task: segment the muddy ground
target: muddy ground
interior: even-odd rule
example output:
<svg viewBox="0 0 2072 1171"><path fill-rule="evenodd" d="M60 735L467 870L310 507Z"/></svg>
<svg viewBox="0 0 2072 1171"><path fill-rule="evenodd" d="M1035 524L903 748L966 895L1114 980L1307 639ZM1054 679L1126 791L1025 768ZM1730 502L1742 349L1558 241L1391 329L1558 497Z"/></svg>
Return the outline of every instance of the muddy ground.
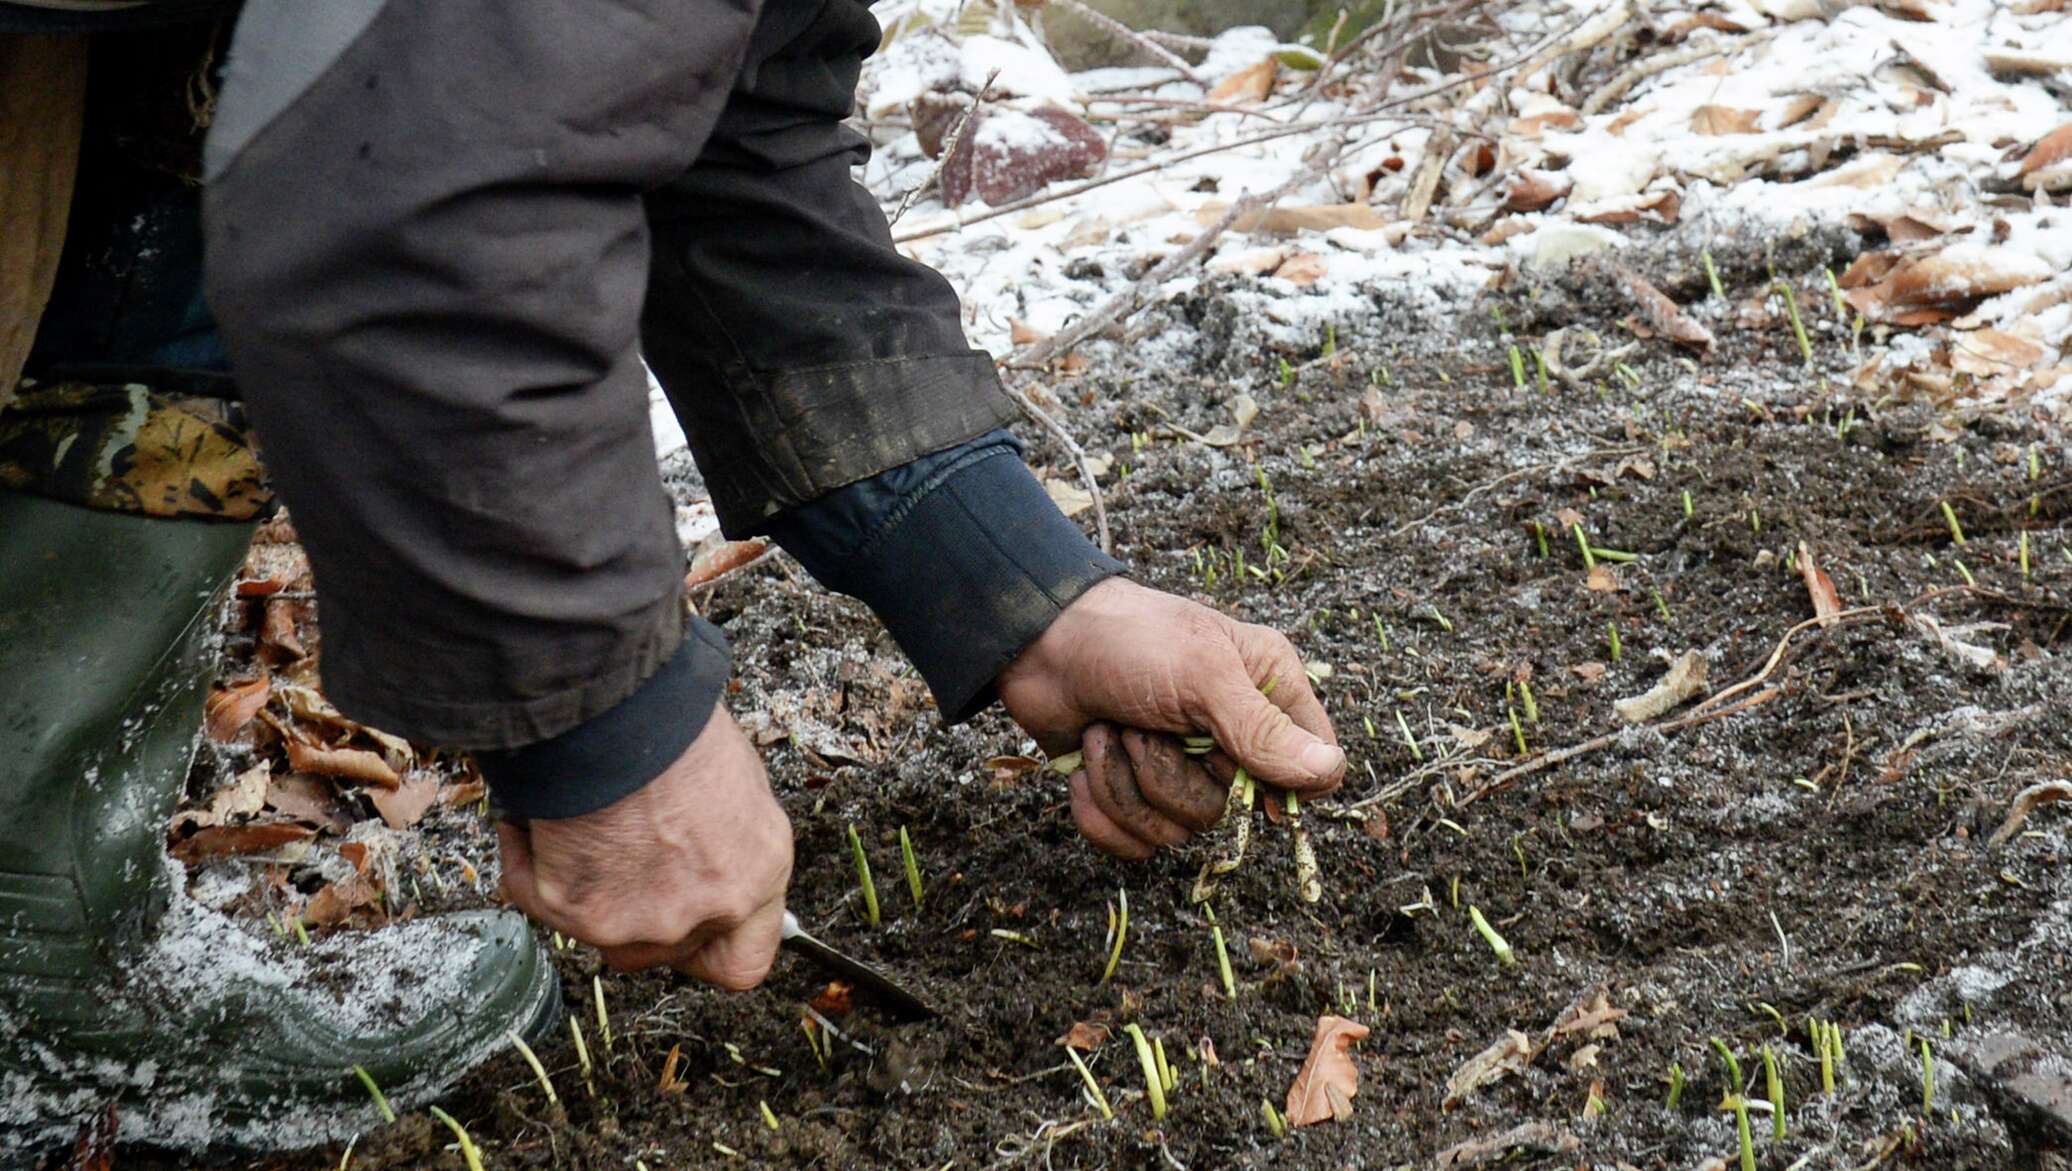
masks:
<svg viewBox="0 0 2072 1171"><path fill-rule="evenodd" d="M722 585L703 603L740 654L735 711L749 715L799 839L793 905L808 926L911 979L945 1011L939 1023L891 1026L858 1009L823 1069L800 1018L824 982L791 960L756 994L724 997L659 975L602 975L617 1040L587 1093L565 1034L541 1051L568 1108L551 1113L516 1056L500 1058L449 1101L495 1168L1425 1167L1451 1147L1539 1123L1504 1166L1691 1168L1736 1152L1718 1037L1762 1099L1761 1046L1781 1061L1787 1134L1775 1140L1765 1102L1751 1113L1758 1167L2064 1168L2072 1142L1956 1066L1966 1036L2009 1027L2068 1053L2072 888L2065 809L2045 807L2004 847L1987 847L2015 792L2071 768L2072 466L2020 410L1947 411L1897 387L1850 388L1847 330L1812 312L1819 368L1808 371L1783 320L1736 329L1731 304L1705 303L1722 345L1701 361L1653 340L1589 387L1513 385L1504 326L1529 345L1564 324L1620 337L1628 307L1597 280L1519 282L1434 319L1385 289L1305 347L1268 342L1253 283L1212 285L1162 308L1058 393L1069 426L1115 461L1104 482L1117 547L1143 580L1288 631L1312 665L1353 765L1344 791L1307 811L1326 879L1319 904L1295 897L1285 832L1260 822L1251 859L1214 900L1235 964L1236 1000L1223 997L1205 918L1187 902L1200 852L1122 865L1079 842L1053 777L986 762L1030 747L998 714L948 729L870 614L779 560ZM1649 689L1672 654L1703 652L1715 690L1756 674L1811 605L1790 558L1804 541L1857 615L1799 636L1744 709L1670 735L1643 729L1476 797L1511 766L1621 729L1612 702ZM1324 1012L1369 1024L1351 1118L1272 1137L1260 1102L1281 1103ZM407 1123L359 1142L355 1167L461 1167L427 1123ZM1530 1064L1442 1110L1449 1076L1513 1028L1535 1049ZM1153 1122L1123 1022L1162 1038L1178 1081L1167 1118ZM1101 1122L1057 1042L1078 1021L1116 1029L1088 1059L1118 1115ZM1597 547L1630 552L1611 590L1592 590L1562 510L1581 512ZM1603 986L1623 1017L1612 1036L1548 1033L1564 1009ZM870 850L886 920L864 926L844 835L853 824ZM1242 391L1263 407L1238 446L1212 449L1173 431L1208 432ZM1805 1022L1838 1023L1846 1053L1834 1094L1823 1093ZM1819 305L1819 267L1855 247L1834 237L1778 261ZM1131 931L1114 981L1101 987L1107 903L1128 889ZM1918 613L1957 628L1999 661L1967 667L1910 621ZM494 839L460 809L440 814L443 850L489 856ZM1771 259L1721 250L1730 303L1756 295ZM588 1013L596 959L579 947L559 953L569 1000ZM917 912L900 878L899 828L910 832L928 888ZM1515 950L1508 969L1468 922L1477 906ZM240 1166L336 1168L337 1150ZM681 1094L656 1088L668 1052L680 1045ZM1959 513L1968 543L1954 544L1941 502ZM1677 1107L1665 1108L1673 1066L1687 1079ZM2030 533L2031 580L2017 566L2020 532ZM1928 1102L1919 1049L1936 1055ZM1702 298L1695 272L1671 293Z"/></svg>

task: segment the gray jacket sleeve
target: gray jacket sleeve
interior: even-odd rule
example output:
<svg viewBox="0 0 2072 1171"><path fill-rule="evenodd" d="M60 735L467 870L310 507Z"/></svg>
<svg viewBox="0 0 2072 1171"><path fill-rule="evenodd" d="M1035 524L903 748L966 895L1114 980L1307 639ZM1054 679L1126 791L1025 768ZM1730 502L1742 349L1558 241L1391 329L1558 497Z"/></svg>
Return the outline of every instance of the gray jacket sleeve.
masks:
<svg viewBox="0 0 2072 1171"><path fill-rule="evenodd" d="M621 701L683 644L682 562L655 459L637 337L650 248L641 195L688 165L722 110L756 16L755 0L590 4L458 0L320 5L253 0L241 22L209 152L207 289L278 488L290 506L319 583L325 686L341 709L402 734L467 747L506 748L557 734ZM316 30L303 16L331 8Z"/></svg>

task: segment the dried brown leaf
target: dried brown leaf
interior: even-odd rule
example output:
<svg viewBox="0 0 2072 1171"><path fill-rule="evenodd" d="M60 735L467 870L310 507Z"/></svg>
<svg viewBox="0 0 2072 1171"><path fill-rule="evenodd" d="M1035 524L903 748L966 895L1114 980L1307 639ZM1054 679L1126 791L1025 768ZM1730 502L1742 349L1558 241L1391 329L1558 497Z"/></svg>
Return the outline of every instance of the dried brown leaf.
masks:
<svg viewBox="0 0 2072 1171"><path fill-rule="evenodd" d="M1509 211L1528 212L1542 210L1569 193L1573 186L1573 179L1566 173L1527 168L1519 171L1511 180L1504 205Z"/></svg>
<svg viewBox="0 0 2072 1171"><path fill-rule="evenodd" d="M1107 1042L1110 1035L1110 1028L1101 1022L1080 1021L1074 1023L1059 1042L1064 1046L1086 1052L1090 1052Z"/></svg>
<svg viewBox="0 0 2072 1171"><path fill-rule="evenodd" d="M436 778L428 772L416 772L405 778L397 788L377 790L369 794L372 804L384 822L392 829L402 830L414 826L437 801L439 788Z"/></svg>
<svg viewBox="0 0 2072 1171"><path fill-rule="evenodd" d="M297 603L288 599L273 597L266 601L259 636L260 644L280 651L288 657L298 659L306 656L308 652L299 640L295 615Z"/></svg>
<svg viewBox="0 0 2072 1171"><path fill-rule="evenodd" d="M1744 109L1709 104L1698 107L1693 113L1690 124L1693 131L1699 134L1715 136L1752 133L1756 131L1762 112L1758 110Z"/></svg>
<svg viewBox="0 0 2072 1171"><path fill-rule="evenodd" d="M1238 104L1263 100L1271 94L1280 66L1275 57L1269 56L1258 63L1230 75L1209 91L1208 101L1218 104Z"/></svg>
<svg viewBox="0 0 2072 1171"><path fill-rule="evenodd" d="M853 986L846 981L835 980L828 983L810 1002L811 1007L824 1016L839 1017L848 1015L854 1008Z"/></svg>
<svg viewBox="0 0 2072 1171"><path fill-rule="evenodd" d="M1011 344L1018 346L1032 344L1049 339L1051 335L1036 329L1020 318L1009 317Z"/></svg>
<svg viewBox="0 0 2072 1171"><path fill-rule="evenodd" d="M1305 231L1321 232L1343 227L1365 230L1377 230L1388 226L1388 221L1378 210L1364 203L1339 203L1259 209L1239 216L1231 226L1231 230L1244 233L1293 233ZM1229 204L1212 200L1196 212L1196 220L1204 225L1215 224L1229 209Z"/></svg>
<svg viewBox="0 0 2072 1171"><path fill-rule="evenodd" d="M1272 273L1275 278L1289 281L1299 286L1308 286L1325 276L1329 270L1328 262L1322 255L1311 252L1298 252L1290 255Z"/></svg>
<svg viewBox="0 0 2072 1171"><path fill-rule="evenodd" d="M1627 1017L1628 1011L1610 1004L1608 987L1599 984L1591 993L1564 1009L1550 1028L1549 1037L1564 1036L1579 1033L1592 1040L1608 1040L1618 1037L1616 1022Z"/></svg>
<svg viewBox="0 0 2072 1171"><path fill-rule="evenodd" d="M310 898L303 908L301 916L306 923L318 926L334 926L345 921L355 909L372 904L379 896L379 887L365 876L357 873L326 885Z"/></svg>
<svg viewBox="0 0 2072 1171"><path fill-rule="evenodd" d="M349 828L351 823L341 811L335 794L328 780L307 773L272 777L266 800L267 806L289 817L341 832Z"/></svg>
<svg viewBox="0 0 2072 1171"><path fill-rule="evenodd" d="M203 827L190 836L170 844L169 851L177 860L190 864L203 858L233 856L266 852L294 842L306 840L314 836L315 831L306 826L291 822L269 822L255 824Z"/></svg>
<svg viewBox="0 0 2072 1171"><path fill-rule="evenodd" d="M2072 122L2068 122L2044 136L2026 153L2017 174L2025 176L2067 159L2072 159Z"/></svg>
<svg viewBox="0 0 2072 1171"><path fill-rule="evenodd" d="M290 766L294 771L355 780L389 789L399 788L403 779L380 754L363 749L314 747L292 739L286 745Z"/></svg>
<svg viewBox="0 0 2072 1171"><path fill-rule="evenodd" d="M1819 568L1808 545L1802 540L1798 546L1796 560L1813 606L1816 617L1823 628L1832 626L1842 608L1837 590L1830 576Z"/></svg>
<svg viewBox="0 0 2072 1171"><path fill-rule="evenodd" d="M1616 592L1621 588L1616 572L1608 563L1599 562L1591 567L1586 575L1585 587L1588 591L1605 593Z"/></svg>
<svg viewBox="0 0 2072 1171"><path fill-rule="evenodd" d="M1706 327L1688 315L1670 298L1645 278L1625 265L1612 262L1607 265L1614 276L1640 309L1644 319L1653 331L1679 344L1702 352L1711 349L1715 338Z"/></svg>
<svg viewBox="0 0 2072 1171"><path fill-rule="evenodd" d="M1353 1043L1369 1035L1369 1027L1342 1017L1327 1014L1320 1017L1310 1051L1287 1095L1285 1114L1289 1125L1299 1127L1334 1119L1342 1122L1350 1116L1352 1098L1357 1094L1358 1072L1349 1052Z"/></svg>
<svg viewBox="0 0 2072 1171"><path fill-rule="evenodd" d="M1470 1093L1507 1075L1523 1072L1534 1056L1534 1048L1529 1037L1514 1029L1507 1029L1501 1037L1465 1063L1449 1077L1441 1110L1450 1110Z"/></svg>
<svg viewBox="0 0 2072 1171"><path fill-rule="evenodd" d="M246 682L226 685L213 690L205 702L205 728L208 738L219 743L233 740L266 705L271 693L271 681L264 676Z"/></svg>
<svg viewBox="0 0 2072 1171"><path fill-rule="evenodd" d="M1630 723L1645 723L1690 700L1704 694L1707 689L1707 661L1699 651L1687 651L1674 661L1662 680L1646 693L1618 701L1614 705L1615 711Z"/></svg>
<svg viewBox="0 0 2072 1171"><path fill-rule="evenodd" d="M709 583L729 572L747 565L768 551L769 543L760 537L742 541L725 541L701 550L694 558L685 580L685 589L695 588Z"/></svg>

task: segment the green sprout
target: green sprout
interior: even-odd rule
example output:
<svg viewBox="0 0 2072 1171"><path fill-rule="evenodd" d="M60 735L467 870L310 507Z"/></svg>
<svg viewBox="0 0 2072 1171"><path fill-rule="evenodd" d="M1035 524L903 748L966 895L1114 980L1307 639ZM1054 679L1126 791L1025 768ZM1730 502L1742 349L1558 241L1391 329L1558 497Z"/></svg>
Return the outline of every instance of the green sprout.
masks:
<svg viewBox="0 0 2072 1171"><path fill-rule="evenodd" d="M1754 1152L1752 1136L1745 1098L1738 1093L1731 1095L1726 1105L1735 1115L1741 1171L1756 1171L1757 1166Z"/></svg>
<svg viewBox="0 0 2072 1171"><path fill-rule="evenodd" d="M782 1130L779 1121L775 1114L769 1106L766 1100L758 1100L758 1109L764 1123L772 1132Z"/></svg>
<svg viewBox="0 0 2072 1171"><path fill-rule="evenodd" d="M1478 907L1470 904L1469 915L1472 925L1487 943L1498 959L1502 966L1508 968L1516 965L1516 958L1511 946L1486 919Z"/></svg>
<svg viewBox="0 0 2072 1171"><path fill-rule="evenodd" d="M1832 299L1838 321L1846 322L1848 317L1848 307L1837 278L1831 267L1825 267L1823 271Z"/></svg>
<svg viewBox="0 0 2072 1171"><path fill-rule="evenodd" d="M1711 1045L1723 1060L1729 1076L1729 1095L1739 1095L1744 1084L1737 1059L1721 1038L1715 1036L1708 1039Z"/></svg>
<svg viewBox="0 0 2072 1171"><path fill-rule="evenodd" d="M867 924L875 928L881 921L878 899L865 850L854 824L847 825L847 836L852 852L854 864L864 901L864 917Z"/></svg>
<svg viewBox="0 0 2072 1171"><path fill-rule="evenodd" d="M1528 755L1529 751L1525 734L1516 708L1507 706L1507 714L1514 736L1515 744L1520 757Z"/></svg>
<svg viewBox="0 0 2072 1171"><path fill-rule="evenodd" d="M607 1055L611 1054L613 1036L600 975L593 975L593 999L602 1047Z"/></svg>
<svg viewBox="0 0 2072 1171"><path fill-rule="evenodd" d="M592 1079L593 1066L590 1054L577 1015L570 1013L568 1020L573 1043L578 1059L579 1067L585 1082L586 1091L593 1097L595 1096L594 1083Z"/></svg>
<svg viewBox="0 0 2072 1171"><path fill-rule="evenodd" d="M1919 1038L1923 1088L1923 1114L1932 1112L1934 1103L1935 1089L1935 1078L1934 1059L1929 1041L1925 1038Z"/></svg>
<svg viewBox="0 0 2072 1171"><path fill-rule="evenodd" d="M1420 746L1403 715L1401 709L1394 709L1393 714L1405 741L1415 761L1421 763L1425 760Z"/></svg>
<svg viewBox="0 0 2072 1171"><path fill-rule="evenodd" d="M550 1104L558 1104L558 1096L544 1067L533 1049L515 1030L507 1031L507 1038L532 1070L541 1085Z"/></svg>
<svg viewBox="0 0 2072 1171"><path fill-rule="evenodd" d="M1276 1140L1285 1138L1288 1129L1285 1117L1274 1106L1270 1100L1262 1098L1261 1103L1262 1117L1269 1132Z"/></svg>
<svg viewBox="0 0 2072 1171"><path fill-rule="evenodd" d="M384 1122L392 1124L397 1121L397 1116L373 1077L363 1066L356 1064L351 1067L354 1074L362 1084L373 1101Z"/></svg>
<svg viewBox="0 0 2072 1171"><path fill-rule="evenodd" d="M1518 684L1520 698L1527 721L1536 726L1540 724L1540 716L1536 701L1528 681L1521 679Z"/></svg>
<svg viewBox="0 0 2072 1171"><path fill-rule="evenodd" d="M1664 622L1671 622L1671 613L1664 597L1658 588L1651 587L1651 596L1660 615Z"/></svg>
<svg viewBox="0 0 2072 1171"><path fill-rule="evenodd" d="M1540 559L1547 559L1550 555L1549 543L1546 534L1545 526L1539 520L1535 520L1531 522L1537 548Z"/></svg>
<svg viewBox="0 0 2072 1171"><path fill-rule="evenodd" d="M1966 538L1957 516L1949 501L1946 499L1939 502L1941 510L1947 522L1952 537L1955 544L1962 546L1966 544Z"/></svg>
<svg viewBox="0 0 2072 1171"><path fill-rule="evenodd" d="M1519 347L1515 343L1509 346L1508 356L1515 387L1520 390L1524 389L1526 383L1523 356Z"/></svg>
<svg viewBox="0 0 2072 1171"><path fill-rule="evenodd" d="M1177 1080L1168 1061L1163 1045L1162 1037L1152 1038L1154 1058L1162 1090L1169 1095L1176 1089Z"/></svg>
<svg viewBox="0 0 2072 1171"><path fill-rule="evenodd" d="M438 1106L431 1106L428 1111L446 1126L455 1136L468 1171L483 1171L483 1164L478 1150L464 1126L453 1117Z"/></svg>
<svg viewBox="0 0 2072 1171"><path fill-rule="evenodd" d="M1225 937L1218 923L1212 906L1204 905L1203 909L1209 923L1211 938L1216 955L1220 980L1227 999L1234 1001L1237 997L1232 966L1229 958Z"/></svg>
<svg viewBox="0 0 2072 1171"><path fill-rule="evenodd" d="M1772 1108L1773 1126L1773 1138L1781 1142L1786 1136L1787 1124L1783 1084L1778 1067L1770 1046L1765 1044L1761 1052L1765 1073L1766 1093Z"/></svg>
<svg viewBox="0 0 2072 1171"><path fill-rule="evenodd" d="M1709 248L1701 250L1701 257L1708 280L1712 295L1724 300L1725 294Z"/></svg>
<svg viewBox="0 0 2072 1171"><path fill-rule="evenodd" d="M2021 576L2024 582L2029 582L2031 575L2030 550L2029 532L2023 529L2019 538L2018 556Z"/></svg>
<svg viewBox="0 0 2072 1171"><path fill-rule="evenodd" d="M1127 937L1129 915L1126 889L1118 888L1119 909L1110 907L1110 928L1112 935L1112 947L1097 986L1106 985L1114 975Z"/></svg>
<svg viewBox="0 0 2072 1171"><path fill-rule="evenodd" d="M1168 1111L1163 1084L1152 1045L1138 1024L1132 1021L1124 1027L1134 1046L1145 1082L1154 1121L1162 1120Z"/></svg>
<svg viewBox="0 0 2072 1171"><path fill-rule="evenodd" d="M914 907L917 912L922 908L924 896L924 886L915 851L906 826L902 825L899 831L899 840L907 883Z"/></svg>
<svg viewBox="0 0 2072 1171"><path fill-rule="evenodd" d="M1079 1074L1089 1094L1104 1120L1111 1120L1114 1116L1113 1111L1099 1084L1085 1063L1071 1047L1066 1046L1066 1055Z"/></svg>
<svg viewBox="0 0 2072 1171"><path fill-rule="evenodd" d="M1596 557L1580 523L1572 526L1574 535L1581 552L1584 565L1587 571L1596 568Z"/></svg>
<svg viewBox="0 0 2072 1171"><path fill-rule="evenodd" d="M1682 491L1682 502L1683 512L1686 519L1690 519L1694 517L1694 504L1691 494L1687 488Z"/></svg>
<svg viewBox="0 0 2072 1171"><path fill-rule="evenodd" d="M1607 623L1609 650L1609 657L1612 662L1618 662L1623 654L1618 630L1615 619Z"/></svg>
<svg viewBox="0 0 2072 1171"><path fill-rule="evenodd" d="M1673 1111L1678 1107L1684 1088L1685 1082L1684 1073L1679 1063L1672 1062L1669 1071L1669 1089L1665 1105L1665 1109Z"/></svg>
<svg viewBox="0 0 2072 1171"><path fill-rule="evenodd" d="M1800 314L1795 292L1788 282L1779 279L1774 287L1784 296L1790 322L1806 366L1810 367L1814 365L1814 354Z"/></svg>
<svg viewBox="0 0 2072 1171"><path fill-rule="evenodd" d="M1551 394L1553 391L1543 350L1536 347L1531 351L1534 362L1536 381L1541 392Z"/></svg>

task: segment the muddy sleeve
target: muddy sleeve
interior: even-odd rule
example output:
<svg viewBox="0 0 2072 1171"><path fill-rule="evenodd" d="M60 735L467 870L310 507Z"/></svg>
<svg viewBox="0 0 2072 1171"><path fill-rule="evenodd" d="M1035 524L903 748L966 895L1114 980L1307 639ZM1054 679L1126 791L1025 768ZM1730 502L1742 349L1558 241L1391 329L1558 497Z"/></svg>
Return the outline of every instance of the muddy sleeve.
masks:
<svg viewBox="0 0 2072 1171"><path fill-rule="evenodd" d="M347 713L417 739L498 751L555 739L642 694L657 701L617 763L594 751L563 763L587 771L541 784L503 783L498 796L513 812L556 817L600 806L646 782L697 735L723 685L728 660L718 633L687 622L681 596L682 557L656 464L637 334L651 251L643 198L694 161L722 111L755 24L756 0L598 4L252 0L242 16L207 153L207 288L280 494L287 500L319 583L326 691Z"/></svg>

